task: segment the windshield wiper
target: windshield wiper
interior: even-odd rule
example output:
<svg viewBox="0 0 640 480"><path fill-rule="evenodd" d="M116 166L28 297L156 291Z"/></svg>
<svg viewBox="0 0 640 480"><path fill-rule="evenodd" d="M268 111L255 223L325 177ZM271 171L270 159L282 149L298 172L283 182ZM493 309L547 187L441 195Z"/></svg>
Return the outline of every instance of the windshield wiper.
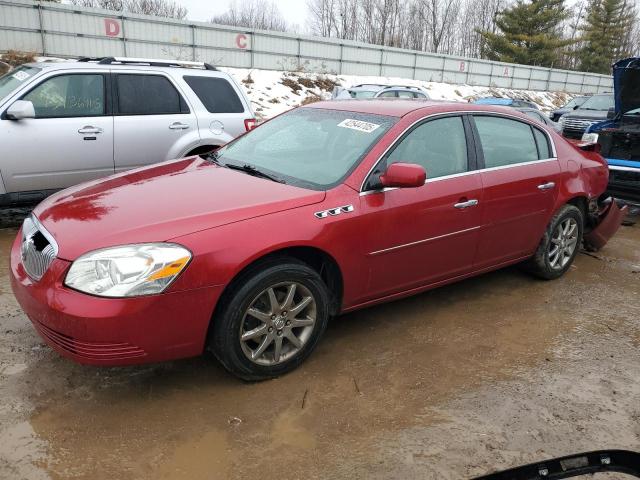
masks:
<svg viewBox="0 0 640 480"><path fill-rule="evenodd" d="M227 163L222 164L222 166L232 169L242 171L251 175L269 180L280 183L287 183L282 179L277 177L266 173L258 169L254 166L248 164L238 165Z"/></svg>

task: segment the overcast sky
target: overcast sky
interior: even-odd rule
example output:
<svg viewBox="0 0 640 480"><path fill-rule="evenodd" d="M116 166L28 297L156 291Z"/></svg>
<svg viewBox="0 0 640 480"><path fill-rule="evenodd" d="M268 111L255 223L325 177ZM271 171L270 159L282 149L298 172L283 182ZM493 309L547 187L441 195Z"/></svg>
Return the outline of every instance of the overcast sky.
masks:
<svg viewBox="0 0 640 480"><path fill-rule="evenodd" d="M177 3L187 8L189 13L187 18L196 21L208 21L212 16L225 12L232 0L176 0ZM305 24L307 12L306 0L276 0L275 2L283 15L289 24L299 24L298 30L302 32L305 28ZM238 5L243 1L239 0Z"/></svg>

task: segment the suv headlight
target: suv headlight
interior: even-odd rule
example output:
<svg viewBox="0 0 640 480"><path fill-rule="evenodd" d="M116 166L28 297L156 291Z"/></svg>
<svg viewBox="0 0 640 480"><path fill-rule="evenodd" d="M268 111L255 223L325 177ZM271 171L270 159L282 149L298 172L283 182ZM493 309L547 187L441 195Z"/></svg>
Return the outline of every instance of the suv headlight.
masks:
<svg viewBox="0 0 640 480"><path fill-rule="evenodd" d="M599 135L596 133L584 133L582 137L581 141L585 143L597 143L598 141Z"/></svg>
<svg viewBox="0 0 640 480"><path fill-rule="evenodd" d="M89 294L106 297L127 297L156 294L165 290L186 266L192 258L191 253L185 248L177 244L163 243L149 243L106 248L87 253L74 261L65 278L65 285L76 290Z"/></svg>

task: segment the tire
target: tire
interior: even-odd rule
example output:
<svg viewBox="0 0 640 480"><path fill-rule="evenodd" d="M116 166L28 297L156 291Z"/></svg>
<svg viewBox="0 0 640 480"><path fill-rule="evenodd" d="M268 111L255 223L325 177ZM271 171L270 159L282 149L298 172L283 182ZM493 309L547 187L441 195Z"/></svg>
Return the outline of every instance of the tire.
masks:
<svg viewBox="0 0 640 480"><path fill-rule="evenodd" d="M317 272L304 263L290 257L281 257L260 264L241 275L221 300L221 304L214 316L208 339L208 348L229 372L242 379L249 381L256 381L280 376L296 368L311 354L325 330L329 316L330 295L327 287Z"/></svg>
<svg viewBox="0 0 640 480"><path fill-rule="evenodd" d="M524 265L531 274L543 279L548 280L559 278L569 269L575 258L581 245L584 228L584 219L582 211L574 205L566 204L552 218L533 257ZM565 225L575 226L575 234L568 235ZM557 246L558 250L557 255L553 254Z"/></svg>

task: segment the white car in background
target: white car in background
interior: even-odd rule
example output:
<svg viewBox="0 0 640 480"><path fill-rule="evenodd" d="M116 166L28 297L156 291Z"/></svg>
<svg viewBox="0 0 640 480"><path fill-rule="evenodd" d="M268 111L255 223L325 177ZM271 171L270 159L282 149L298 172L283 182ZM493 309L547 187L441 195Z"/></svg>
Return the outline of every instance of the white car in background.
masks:
<svg viewBox="0 0 640 480"><path fill-rule="evenodd" d="M332 99L353 99L382 98L422 99L425 100L430 99L428 93L423 89L419 87L413 86L383 85L379 84L359 84L347 89L340 87L335 88L332 95Z"/></svg>
<svg viewBox="0 0 640 480"><path fill-rule="evenodd" d="M78 61L26 64L0 77L0 206L35 202L58 190L80 183L149 164L211 151L254 127L255 119L247 96L231 76L205 63L108 57L96 59L85 58Z"/></svg>

